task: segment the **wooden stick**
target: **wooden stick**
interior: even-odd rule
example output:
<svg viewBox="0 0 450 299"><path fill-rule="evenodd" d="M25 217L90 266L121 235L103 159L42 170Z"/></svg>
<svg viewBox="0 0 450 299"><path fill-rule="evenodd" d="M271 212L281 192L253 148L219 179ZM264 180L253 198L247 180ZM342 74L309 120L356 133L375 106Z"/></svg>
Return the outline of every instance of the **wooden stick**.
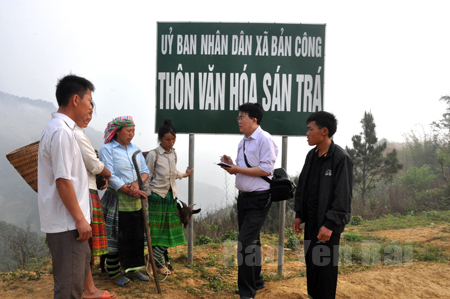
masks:
<svg viewBox="0 0 450 299"><path fill-rule="evenodd" d="M153 275L154 276L157 290L158 293L161 293L161 290L157 271L153 253L151 242L151 238L149 228L149 226L146 209L147 211L146 199L145 197L141 197L141 202L144 219L144 224L147 241L148 249L149 260L151 263Z"/></svg>
<svg viewBox="0 0 450 299"><path fill-rule="evenodd" d="M141 201L142 211L144 219L144 227L146 235L147 240L149 260L151 264L152 268L153 275L155 280L157 291L160 295L161 291L157 270L155 262L151 243L151 239L148 220L147 216L147 212L146 197L141 196ZM143 190L143 182L136 161L136 155L142 151L138 150L133 154L132 158L137 176L140 190Z"/></svg>

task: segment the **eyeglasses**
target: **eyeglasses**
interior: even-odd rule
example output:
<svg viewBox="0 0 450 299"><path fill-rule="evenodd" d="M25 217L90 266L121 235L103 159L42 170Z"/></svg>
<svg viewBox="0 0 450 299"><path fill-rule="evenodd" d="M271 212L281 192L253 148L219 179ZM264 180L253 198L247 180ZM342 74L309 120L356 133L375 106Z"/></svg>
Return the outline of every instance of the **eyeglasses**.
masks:
<svg viewBox="0 0 450 299"><path fill-rule="evenodd" d="M246 119L254 119L252 117L248 117L240 116L235 119L237 120L235 121L240 122Z"/></svg>

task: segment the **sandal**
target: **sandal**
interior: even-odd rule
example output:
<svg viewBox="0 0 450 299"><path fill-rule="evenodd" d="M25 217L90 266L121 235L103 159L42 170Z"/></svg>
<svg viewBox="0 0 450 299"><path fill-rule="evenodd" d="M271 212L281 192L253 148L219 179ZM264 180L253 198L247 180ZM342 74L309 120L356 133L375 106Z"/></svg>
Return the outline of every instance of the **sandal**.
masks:
<svg viewBox="0 0 450 299"><path fill-rule="evenodd" d="M157 273L164 275L170 275L171 273L169 269L165 266L161 266L163 267L158 267L157 269Z"/></svg>
<svg viewBox="0 0 450 299"><path fill-rule="evenodd" d="M114 282L114 279L112 282L117 285L123 287L128 286L131 282L132 281L125 276L122 276L120 280L116 282Z"/></svg>
<svg viewBox="0 0 450 299"><path fill-rule="evenodd" d="M132 280L137 279L141 281L149 281L149 277L140 272L138 272L130 278L134 279Z"/></svg>
<svg viewBox="0 0 450 299"><path fill-rule="evenodd" d="M111 292L111 293L105 290L103 293L104 294L100 297L94 298L96 297L83 297L83 299L114 299L116 296L117 295L113 292Z"/></svg>
<svg viewBox="0 0 450 299"><path fill-rule="evenodd" d="M174 270L171 264L167 262L168 263L165 263L166 268L170 271L174 271Z"/></svg>

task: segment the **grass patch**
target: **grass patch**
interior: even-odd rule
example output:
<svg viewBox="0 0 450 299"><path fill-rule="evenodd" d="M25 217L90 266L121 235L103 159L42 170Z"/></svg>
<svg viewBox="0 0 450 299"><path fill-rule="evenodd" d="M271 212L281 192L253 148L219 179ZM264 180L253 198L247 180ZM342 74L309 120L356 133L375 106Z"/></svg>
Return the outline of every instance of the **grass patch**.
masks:
<svg viewBox="0 0 450 299"><path fill-rule="evenodd" d="M345 240L351 242L362 242L364 238L363 236L353 232L345 232L347 233L343 233L341 237Z"/></svg>
<svg viewBox="0 0 450 299"><path fill-rule="evenodd" d="M188 259L188 257L186 252L180 252L179 256L173 259L174 262L181 263L187 263Z"/></svg>
<svg viewBox="0 0 450 299"><path fill-rule="evenodd" d="M433 246L426 246L422 244L416 243L415 243L413 248L414 260L414 261L433 262L446 262L450 261L450 256L447 255L445 251L444 251L440 248Z"/></svg>
<svg viewBox="0 0 450 299"><path fill-rule="evenodd" d="M396 214L392 215L388 215L375 220L367 221L363 221L363 223L358 226L359 231L373 231L395 229L407 228L419 226L427 226L433 224L447 223L450 222L450 211L425 211L414 215L412 213L405 215Z"/></svg>

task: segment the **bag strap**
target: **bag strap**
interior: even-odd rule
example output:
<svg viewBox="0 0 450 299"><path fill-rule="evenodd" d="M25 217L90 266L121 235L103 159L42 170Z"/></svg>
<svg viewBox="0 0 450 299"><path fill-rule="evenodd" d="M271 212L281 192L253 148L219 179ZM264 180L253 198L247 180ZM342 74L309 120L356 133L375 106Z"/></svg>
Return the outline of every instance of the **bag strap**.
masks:
<svg viewBox="0 0 450 299"><path fill-rule="evenodd" d="M150 150L155 152L155 156L154 165L152 176L149 180L149 181L153 181L153 180L155 177L155 171L157 163L159 153L158 152L158 148L157 148Z"/></svg>
<svg viewBox="0 0 450 299"><path fill-rule="evenodd" d="M159 148L156 148L152 150L155 152L154 168L155 170L157 162L159 154L158 149Z"/></svg>
<svg viewBox="0 0 450 299"><path fill-rule="evenodd" d="M243 145L243 149L244 159L246 164L248 168L252 168L248 162L245 152L245 139ZM270 184L272 183L272 180L270 179L266 176L261 176L259 177L263 179Z"/></svg>

